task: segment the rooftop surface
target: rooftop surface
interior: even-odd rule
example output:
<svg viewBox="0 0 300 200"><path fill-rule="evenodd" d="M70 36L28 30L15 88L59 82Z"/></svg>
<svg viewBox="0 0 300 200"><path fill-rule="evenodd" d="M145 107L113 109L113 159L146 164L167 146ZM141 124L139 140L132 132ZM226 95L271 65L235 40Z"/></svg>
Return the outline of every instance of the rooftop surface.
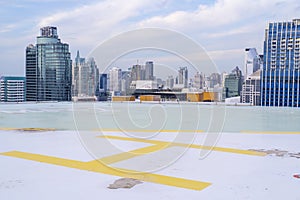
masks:
<svg viewBox="0 0 300 200"><path fill-rule="evenodd" d="M233 107L219 108L194 104L174 104L174 105L109 103L93 104L49 103L45 104L0 104L0 162L1 166L0 177L0 199L86 199L90 198L127 199L265 199L299 199L300 195L298 191L300 180L292 176L300 173L300 151L299 147L300 135L299 121L300 113L297 109L281 108ZM126 188L113 189L107 188L120 178L131 178L143 182ZM214 120L222 124L220 127L209 121ZM217 117L222 115L223 119Z"/></svg>

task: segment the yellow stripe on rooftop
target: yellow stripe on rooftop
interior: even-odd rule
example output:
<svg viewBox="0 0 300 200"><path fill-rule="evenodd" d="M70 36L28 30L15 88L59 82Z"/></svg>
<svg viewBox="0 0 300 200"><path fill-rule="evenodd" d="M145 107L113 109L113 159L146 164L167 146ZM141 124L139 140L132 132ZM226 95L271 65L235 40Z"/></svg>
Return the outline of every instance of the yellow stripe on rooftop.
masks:
<svg viewBox="0 0 300 200"><path fill-rule="evenodd" d="M25 128L9 128L5 127L7 128L1 128L0 126L0 130L9 131L54 131L57 129L51 128L27 128L29 127Z"/></svg>
<svg viewBox="0 0 300 200"><path fill-rule="evenodd" d="M163 145L152 145L150 146L133 150L128 152L124 152L119 154L117 154L99 159L98 160L90 161L91 163L94 162L103 162L103 163L108 165L111 164L125 160L126 160L139 156L144 155L157 151L167 148L167 146Z"/></svg>
<svg viewBox="0 0 300 200"><path fill-rule="evenodd" d="M128 141L141 142L159 145L172 146L177 146L190 148L201 149L217 151L231 153L241 154L259 156L265 156L266 154L267 153L253 151L249 150L245 150L232 148L221 147L211 146L206 146L193 144L189 144L173 142L171 140L171 142L155 140L150 140L138 138L131 138L127 137L115 136L106 135L104 136L97 136L103 138L121 140Z"/></svg>
<svg viewBox="0 0 300 200"><path fill-rule="evenodd" d="M106 165L98 161L96 162L85 162L67 159L60 158L49 156L37 154L23 152L17 151L9 151L11 152L0 153L0 155L7 156L29 160L34 161L50 164L72 168L89 171L111 175L142 180L143 181L155 183L182 188L196 190L202 190L211 185L211 183L206 182L202 182L194 180L180 178L162 175L142 172L124 169L118 168L113 168Z"/></svg>
<svg viewBox="0 0 300 200"><path fill-rule="evenodd" d="M95 131L108 132L148 132L155 133L160 132L158 133L163 132L176 133L180 132L197 133L201 133L204 131L202 130L182 130L178 129L180 130L172 129L95 129Z"/></svg>
<svg viewBox="0 0 300 200"><path fill-rule="evenodd" d="M296 131L257 131L245 130L243 130L239 132L243 133L250 134L284 134L282 135L287 134L300 134L300 132Z"/></svg>

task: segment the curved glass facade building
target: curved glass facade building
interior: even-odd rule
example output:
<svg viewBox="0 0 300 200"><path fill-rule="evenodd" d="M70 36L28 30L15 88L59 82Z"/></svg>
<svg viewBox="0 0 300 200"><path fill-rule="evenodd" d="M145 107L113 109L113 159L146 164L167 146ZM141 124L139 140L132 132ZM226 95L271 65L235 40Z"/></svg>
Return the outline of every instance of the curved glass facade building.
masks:
<svg viewBox="0 0 300 200"><path fill-rule="evenodd" d="M295 19L291 22L279 22L269 23L265 31L264 52L264 57L263 68L261 76L261 106L277 106L296 107L300 107L300 92L299 94L300 87L299 76L300 78L299 70L300 58L299 60L300 52L300 19Z"/></svg>
<svg viewBox="0 0 300 200"><path fill-rule="evenodd" d="M36 46L30 44L26 49L26 101L71 101L72 72L72 68L71 55L69 51L69 45L61 42L57 34L57 28L48 26L41 28L41 36L37 36L37 42Z"/></svg>

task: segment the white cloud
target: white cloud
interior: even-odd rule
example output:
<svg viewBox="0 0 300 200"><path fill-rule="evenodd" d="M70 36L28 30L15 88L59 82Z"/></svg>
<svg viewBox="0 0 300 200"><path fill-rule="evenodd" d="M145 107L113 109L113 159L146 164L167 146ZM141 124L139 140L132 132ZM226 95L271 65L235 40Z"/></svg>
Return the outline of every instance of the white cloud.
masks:
<svg viewBox="0 0 300 200"><path fill-rule="evenodd" d="M243 65L243 49L250 46L255 47L261 52L263 45L264 30L268 21L290 21L299 15L300 2L297 0L291 0L288 2L280 0L218 0L214 3L209 5L200 5L193 11L177 11L165 15L155 16L143 20L139 23L139 27L157 27L168 28L179 31L190 36L210 51L215 51L212 55L213 58L220 67L221 68L225 68L229 65Z"/></svg>
<svg viewBox="0 0 300 200"><path fill-rule="evenodd" d="M193 11L177 11L164 15L156 16L143 20L139 23L139 27L166 27L186 33L197 39L218 38L224 39L228 36L233 36L239 34L249 34L256 33L259 31L263 32L265 26L270 19L277 20L290 20L296 16L297 18L300 4L298 0L290 0L289 3L278 0L217 0L214 4L208 5L200 5ZM237 43L241 43L241 41L236 41Z"/></svg>
<svg viewBox="0 0 300 200"><path fill-rule="evenodd" d="M41 19L38 24L39 28L43 26L51 25L58 26L61 39L67 42L78 48L81 47L91 50L93 48L99 43L113 35L123 31L131 29L131 27L135 27L134 23L130 20L144 14L157 6L164 1L160 1L154 4L152 0L139 1L141 0L132 0L129 2L121 0L106 0L99 3L81 6L75 9L67 11L59 12Z"/></svg>
<svg viewBox="0 0 300 200"><path fill-rule="evenodd" d="M10 24L5 24L0 31L2 35L1 44L9 45L16 44L11 47L16 49L17 42L22 46L17 47L22 54L26 45L21 45L34 42L40 27L49 25L58 26L59 35L63 42L69 43L72 51L72 58L78 48L82 53L82 56L86 56L91 49L101 42L116 34L137 28L148 27L157 27L170 29L181 32L193 39L209 51L211 56L221 68L228 66L243 65L243 49L247 47L256 47L261 52L263 44L264 30L268 22L273 21L289 21L295 18L300 17L299 12L300 4L299 0L291 0L287 1L277 0L218 0L212 3L205 5L200 3L193 9L183 9L180 3L173 3L176 1L162 0L157 1L145 0L131 0L127 1L119 0L104 0L93 4L80 5L74 8L75 4L72 4L73 8L69 7L63 8L50 8L41 16L34 16L29 13L24 20ZM16 39L12 37L15 33L19 34ZM24 61L20 59L19 65L23 65ZM37 27L29 28L34 24L35 22ZM25 0L29 2L33 2L38 0ZM46 13L54 13L47 16ZM3 57L10 57L3 54ZM24 33L25 29L29 33ZM12 38L9 42L7 38Z"/></svg>

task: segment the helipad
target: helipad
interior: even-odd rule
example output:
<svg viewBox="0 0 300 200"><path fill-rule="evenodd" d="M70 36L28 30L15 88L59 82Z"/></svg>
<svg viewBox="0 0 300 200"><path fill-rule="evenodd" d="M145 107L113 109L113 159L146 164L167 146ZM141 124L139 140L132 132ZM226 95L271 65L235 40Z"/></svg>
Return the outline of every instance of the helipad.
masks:
<svg viewBox="0 0 300 200"><path fill-rule="evenodd" d="M253 119L252 125L245 125L241 113L248 111L247 115L256 115L260 108L227 108L225 124L221 133L217 138L215 145L207 146L207 134L217 134L207 132L206 127L200 124L198 130L189 129L185 126L179 130L171 127L172 121L166 121L164 128L159 129L135 129L131 127L121 129L106 123L106 127L97 127L91 126L90 130L78 129L73 129L74 124L70 118L72 112L72 105L64 103L54 103L50 104L0 105L1 130L0 135L0 161L1 165L0 180L0 199L86 199L90 198L125 199L261 199L300 199L298 191L300 181L292 176L300 171L300 165L297 156L299 152L300 129L298 123L300 111L289 109L269 109L270 118L266 118L266 113L261 119L265 122L257 123L258 118ZM122 188L114 190L107 188L111 183L123 177L138 179L144 182L129 189ZM108 104L99 104L96 108L102 111L102 121L107 122L110 116ZM273 119L277 115L277 120L285 120L281 125L270 126L269 119ZM201 113L212 108L205 107L199 107ZM240 121L232 122L236 115L240 115ZM107 150L106 146L111 144L114 148ZM171 108L179 105L162 105ZM145 109L148 105L138 105ZM201 151L207 153L201 157ZM284 117L290 116L290 121ZM16 122L11 122L14 116ZM248 120L250 116L243 116ZM234 123L238 127L231 127ZM193 140L186 140L189 136ZM265 128L260 127L265 123ZM167 107L166 113L170 112Z"/></svg>

